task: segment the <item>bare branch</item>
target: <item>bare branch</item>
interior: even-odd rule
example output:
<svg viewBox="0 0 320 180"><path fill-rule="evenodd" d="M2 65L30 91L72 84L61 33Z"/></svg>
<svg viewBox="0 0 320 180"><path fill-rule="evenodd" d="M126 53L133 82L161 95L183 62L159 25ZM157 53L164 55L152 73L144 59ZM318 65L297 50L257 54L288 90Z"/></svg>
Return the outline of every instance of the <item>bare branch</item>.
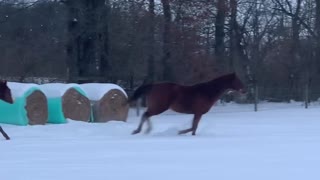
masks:
<svg viewBox="0 0 320 180"><path fill-rule="evenodd" d="M279 0L274 0L272 1L279 5L280 9L278 8L274 8L274 10L282 12L287 15L291 17L293 17L297 18L297 19L302 26L305 27L310 34L311 35L314 37L318 37L317 36L309 25L303 21L300 17L295 15L294 13L290 12L286 9L284 7ZM297 0L299 1L301 0Z"/></svg>
<svg viewBox="0 0 320 180"><path fill-rule="evenodd" d="M292 8L291 1L290 0L286 0L286 4L287 4L289 8L289 12L292 13L293 13ZM280 2L278 1L280 0L276 0L279 4L280 5L284 8Z"/></svg>

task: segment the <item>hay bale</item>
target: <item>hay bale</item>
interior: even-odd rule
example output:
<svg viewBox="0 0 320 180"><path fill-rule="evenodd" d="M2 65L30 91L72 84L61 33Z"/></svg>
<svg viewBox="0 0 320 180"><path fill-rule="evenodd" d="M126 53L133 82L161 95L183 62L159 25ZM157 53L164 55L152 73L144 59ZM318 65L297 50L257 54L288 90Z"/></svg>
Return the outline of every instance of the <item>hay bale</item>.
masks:
<svg viewBox="0 0 320 180"><path fill-rule="evenodd" d="M90 100L86 96L85 92L81 88L78 84L74 84L51 83L47 84L40 85L40 89L44 92L48 100L49 110L49 114L48 123L66 123L68 119L88 122L91 118L91 109Z"/></svg>
<svg viewBox="0 0 320 180"><path fill-rule="evenodd" d="M46 124L48 117L48 109L46 96L44 94L40 89L38 85L34 84L21 83L9 82L8 85L11 90L14 101L14 104L10 104L2 102L0 104L1 114L0 118L0 122L5 123L19 125L42 125Z"/></svg>
<svg viewBox="0 0 320 180"><path fill-rule="evenodd" d="M62 97L62 102L63 112L66 118L77 120L86 121L88 121L90 118L91 111L90 102L88 98L75 89L73 88L71 88L67 90Z"/></svg>
<svg viewBox="0 0 320 180"><path fill-rule="evenodd" d="M105 122L113 120L118 121L126 121L128 115L129 107L126 103L128 97L125 91L119 86L115 84L105 83L88 83L86 84L82 84L80 85L87 95L93 105L93 116L94 122Z"/></svg>
<svg viewBox="0 0 320 180"><path fill-rule="evenodd" d="M27 116L29 120L29 124L31 125L35 125L42 124L42 125L46 124L48 117L48 106L47 99L45 95L42 91L38 90L36 90L30 94L27 98L26 100L26 104L25 108L27 111Z"/></svg>

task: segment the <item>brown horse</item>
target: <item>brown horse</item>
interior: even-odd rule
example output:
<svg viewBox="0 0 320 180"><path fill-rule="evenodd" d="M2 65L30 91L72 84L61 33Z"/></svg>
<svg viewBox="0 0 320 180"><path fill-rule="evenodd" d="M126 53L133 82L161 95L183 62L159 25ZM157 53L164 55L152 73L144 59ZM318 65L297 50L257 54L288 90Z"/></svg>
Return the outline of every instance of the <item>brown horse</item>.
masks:
<svg viewBox="0 0 320 180"><path fill-rule="evenodd" d="M0 99L8 103L12 104L13 102L13 101L10 88L7 85L7 81L4 81L0 80ZM0 125L0 131L2 134L6 139L7 140L11 139L10 138L2 128Z"/></svg>
<svg viewBox="0 0 320 180"><path fill-rule="evenodd" d="M148 127L145 133L149 133L152 129L150 119L148 119L152 116L157 115L169 109L173 110L180 113L192 114L194 115L193 120L192 127L184 130L180 130L178 134L184 134L192 131L192 135L195 135L197 130L198 124L203 114L207 113L213 105L226 90L232 90L244 93L244 85L236 75L235 73L231 73L209 81L207 82L197 84L190 86L185 86L173 83L160 83L143 85L136 90L128 101L129 103L134 101L141 97L142 95L146 95L147 110L144 113L139 124L137 129L132 132L132 134L136 134L141 132L142 126L146 120L148 124Z"/></svg>

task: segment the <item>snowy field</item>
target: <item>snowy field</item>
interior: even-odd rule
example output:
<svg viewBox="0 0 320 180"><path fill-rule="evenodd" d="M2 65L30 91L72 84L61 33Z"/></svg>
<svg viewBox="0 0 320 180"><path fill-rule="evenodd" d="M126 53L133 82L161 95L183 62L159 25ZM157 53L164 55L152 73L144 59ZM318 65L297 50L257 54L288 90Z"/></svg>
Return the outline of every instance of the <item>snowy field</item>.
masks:
<svg viewBox="0 0 320 180"><path fill-rule="evenodd" d="M209 113L205 115L199 125L197 136L185 135L177 135L177 131L189 127L193 116L178 114L168 111L163 114L152 118L154 129L150 135L139 134L134 136L130 134L137 126L140 118L136 116L135 111L131 110L127 123L119 122L113 122L97 124L80 122L69 120L69 124L36 126L18 126L1 124L4 129L11 137L12 141L6 141L1 136L0 143L0 180L7 180L130 180L216 180L320 180L320 104L314 104L308 109L304 109L302 103L280 104L269 104L260 105L258 112L253 112L253 105L221 104L214 106Z"/></svg>

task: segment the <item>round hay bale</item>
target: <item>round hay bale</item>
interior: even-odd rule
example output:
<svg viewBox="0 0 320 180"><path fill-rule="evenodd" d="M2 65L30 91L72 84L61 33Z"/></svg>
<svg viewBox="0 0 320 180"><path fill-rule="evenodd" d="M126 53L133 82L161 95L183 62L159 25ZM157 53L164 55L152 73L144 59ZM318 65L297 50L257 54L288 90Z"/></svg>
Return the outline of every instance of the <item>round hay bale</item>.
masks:
<svg viewBox="0 0 320 180"><path fill-rule="evenodd" d="M0 103L1 114L0 117L0 122L5 123L19 125L42 125L46 124L48 117L48 108L46 96L44 94L40 89L38 85L34 84L21 83L9 82L8 85L11 90L14 100L13 104L4 103Z"/></svg>
<svg viewBox="0 0 320 180"><path fill-rule="evenodd" d="M67 90L62 97L62 109L65 117L70 119L77 120L85 121L89 121L91 112L90 104L90 100L75 89L73 88L71 88Z"/></svg>
<svg viewBox="0 0 320 180"><path fill-rule="evenodd" d="M93 108L95 113L94 114L95 122L106 122L112 120L126 121L128 113L128 106L123 106L124 102L125 104L127 100L127 98L120 90L116 89L113 89L108 92L98 101L94 104Z"/></svg>
<svg viewBox="0 0 320 180"><path fill-rule="evenodd" d="M46 124L48 116L48 106L47 99L44 93L39 90L36 90L30 94L27 98L26 100L26 104L25 108L27 111L27 116L29 120L29 124L31 125L35 125L42 124L42 125Z"/></svg>
<svg viewBox="0 0 320 180"><path fill-rule="evenodd" d="M128 97L124 90L119 86L114 84L104 83L89 83L81 85L82 89L86 92L93 105L93 116L94 122L107 122L112 120L119 121L126 121L128 116L129 106L126 102Z"/></svg>
<svg viewBox="0 0 320 180"><path fill-rule="evenodd" d="M88 122L91 118L91 109L90 100L86 96L85 92L81 89L79 85L74 84L51 83L47 84L40 85L40 89L41 88L45 94L48 100L49 108L49 117L48 122L53 123L66 123L68 119Z"/></svg>

